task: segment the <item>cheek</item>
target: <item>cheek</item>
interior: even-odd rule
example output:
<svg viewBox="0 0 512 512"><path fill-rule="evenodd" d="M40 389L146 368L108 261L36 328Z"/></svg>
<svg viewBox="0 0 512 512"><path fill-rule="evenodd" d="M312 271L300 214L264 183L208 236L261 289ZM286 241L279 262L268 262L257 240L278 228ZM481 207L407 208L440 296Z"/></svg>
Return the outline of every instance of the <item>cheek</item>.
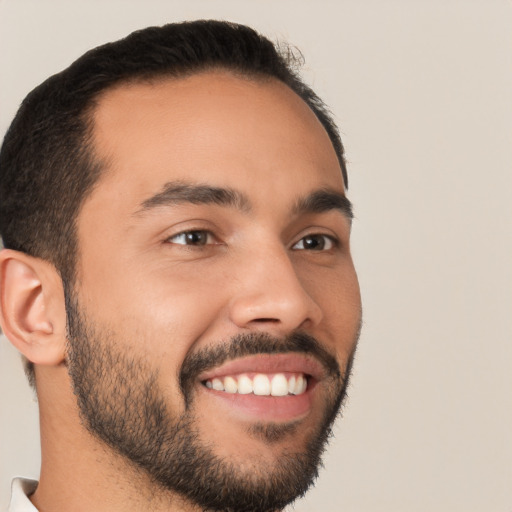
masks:
<svg viewBox="0 0 512 512"><path fill-rule="evenodd" d="M140 360L149 372L155 371L158 375L159 387L173 411L180 411L184 406L178 378L183 360L199 341L210 336L210 332L222 316L223 299L219 294L224 288L211 278L202 277L196 272L191 274L181 269L177 271L166 270L158 272L127 272L126 266L123 273L112 269L108 283L94 287L89 273L89 281L82 281L83 292L80 302L88 319L95 324L100 331L114 337L121 350L135 361ZM219 336L220 328L215 333Z"/></svg>
<svg viewBox="0 0 512 512"><path fill-rule="evenodd" d="M204 272L196 265L193 272L190 265L159 265L152 268L142 268L136 265L119 266L110 270L108 282L93 278L94 274L89 272L89 279L82 283L84 304L88 312L103 325L111 325L116 332L122 332L127 340L132 340L137 347L144 346L144 354L164 357L168 351L176 361L182 360L195 342L211 329L223 318L223 309L226 302L227 287L222 285L227 281L222 272Z"/></svg>
<svg viewBox="0 0 512 512"><path fill-rule="evenodd" d="M339 356L341 360L345 360L351 353L357 340L361 321L361 300L358 279L352 261L347 259L335 269L329 268L319 269L314 273L310 272L303 279L304 286L310 295L322 310L323 316L322 322L319 328L319 338L328 342Z"/></svg>

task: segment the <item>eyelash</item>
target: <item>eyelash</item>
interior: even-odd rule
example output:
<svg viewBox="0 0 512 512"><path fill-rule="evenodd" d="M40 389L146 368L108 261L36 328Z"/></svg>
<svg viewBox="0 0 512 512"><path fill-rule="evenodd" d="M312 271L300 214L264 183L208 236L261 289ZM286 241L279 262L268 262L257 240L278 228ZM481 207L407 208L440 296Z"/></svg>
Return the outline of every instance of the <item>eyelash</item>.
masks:
<svg viewBox="0 0 512 512"><path fill-rule="evenodd" d="M292 250L293 249L302 242L302 248L299 250L308 250L304 245L305 240L309 239L309 243L319 238L323 240L324 247L320 249L315 249L310 247L309 250L313 251L324 252L331 250L339 246L338 240L331 236L319 233L313 233L304 236L297 242L292 246ZM325 248L325 245L327 245L330 247Z"/></svg>
<svg viewBox="0 0 512 512"><path fill-rule="evenodd" d="M213 245L210 240L208 244L210 238L215 238L213 234L210 231L201 229L196 229L194 230L189 230L178 233L166 239L166 242L171 243L178 245L197 247L208 245ZM198 234L205 234L206 236L204 243L190 244L186 243L189 239ZM172 241L179 238L182 238L184 243Z"/></svg>
<svg viewBox="0 0 512 512"><path fill-rule="evenodd" d="M217 245L215 242L211 243L211 239L216 239L212 232L208 230L197 229L195 230L189 230L178 233L166 239L165 242L177 245L192 247L203 247L207 245ZM292 250L307 250L321 252L325 252L333 249L339 246L339 242L335 237L319 233L310 233L312 234L305 235L292 246ZM321 247L320 249L310 247L309 249L304 245L313 243L320 243ZM188 240L194 242L193 238L199 236L198 243L187 243ZM303 246L300 249L295 246L300 244ZM183 240L179 242L174 241L177 239ZM206 235L202 240L201 235ZM327 244L328 248L324 248Z"/></svg>

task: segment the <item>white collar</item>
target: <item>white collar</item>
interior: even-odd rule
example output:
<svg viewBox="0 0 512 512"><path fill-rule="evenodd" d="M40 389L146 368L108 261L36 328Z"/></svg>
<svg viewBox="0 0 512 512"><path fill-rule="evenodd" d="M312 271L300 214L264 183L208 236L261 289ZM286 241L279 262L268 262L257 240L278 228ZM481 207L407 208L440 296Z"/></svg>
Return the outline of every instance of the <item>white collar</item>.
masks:
<svg viewBox="0 0 512 512"><path fill-rule="evenodd" d="M37 510L28 498L28 496L34 492L38 484L38 481L22 478L16 478L12 481L11 490L11 501L7 512L37 512Z"/></svg>

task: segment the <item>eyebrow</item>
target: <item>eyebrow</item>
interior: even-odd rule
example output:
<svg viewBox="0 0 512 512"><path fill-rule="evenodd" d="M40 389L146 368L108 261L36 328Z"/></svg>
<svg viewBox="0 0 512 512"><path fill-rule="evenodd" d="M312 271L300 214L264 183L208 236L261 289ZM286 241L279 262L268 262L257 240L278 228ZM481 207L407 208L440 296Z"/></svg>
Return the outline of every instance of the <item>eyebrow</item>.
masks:
<svg viewBox="0 0 512 512"><path fill-rule="evenodd" d="M161 191L142 202L141 207L135 214L141 214L158 207L179 205L184 203L199 204L213 204L227 207L231 207L241 211L250 211L250 202L244 194L234 189L200 184L189 184L181 182L169 182L164 185Z"/></svg>
<svg viewBox="0 0 512 512"><path fill-rule="evenodd" d="M161 191L143 201L140 208L134 215L140 215L162 206L173 206L186 203L195 204L213 204L221 206L234 208L243 212L251 212L251 203L247 196L241 192L231 188L219 187L203 184L191 184L177 181L165 183ZM335 190L326 188L317 190L308 195L297 200L292 210L294 214L315 213L322 213L333 210L338 210L350 220L353 220L353 207L349 199L343 194Z"/></svg>
<svg viewBox="0 0 512 512"><path fill-rule="evenodd" d="M298 214L303 213L322 213L333 210L338 210L351 221L353 218L353 206L349 199L343 194L337 191L330 189L322 189L315 191L305 197L297 199L294 209L294 213Z"/></svg>

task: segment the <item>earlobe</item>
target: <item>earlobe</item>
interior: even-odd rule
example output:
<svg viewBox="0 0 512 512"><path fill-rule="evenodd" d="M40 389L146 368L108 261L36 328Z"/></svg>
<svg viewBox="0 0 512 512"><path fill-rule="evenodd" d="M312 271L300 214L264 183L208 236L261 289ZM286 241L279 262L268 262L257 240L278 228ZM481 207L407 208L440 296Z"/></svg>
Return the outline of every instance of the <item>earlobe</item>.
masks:
<svg viewBox="0 0 512 512"><path fill-rule="evenodd" d="M57 365L65 359L65 314L63 294L60 278L56 270L50 263L17 251L7 249L0 252L0 323L5 334L14 346L31 362L42 365Z"/></svg>

